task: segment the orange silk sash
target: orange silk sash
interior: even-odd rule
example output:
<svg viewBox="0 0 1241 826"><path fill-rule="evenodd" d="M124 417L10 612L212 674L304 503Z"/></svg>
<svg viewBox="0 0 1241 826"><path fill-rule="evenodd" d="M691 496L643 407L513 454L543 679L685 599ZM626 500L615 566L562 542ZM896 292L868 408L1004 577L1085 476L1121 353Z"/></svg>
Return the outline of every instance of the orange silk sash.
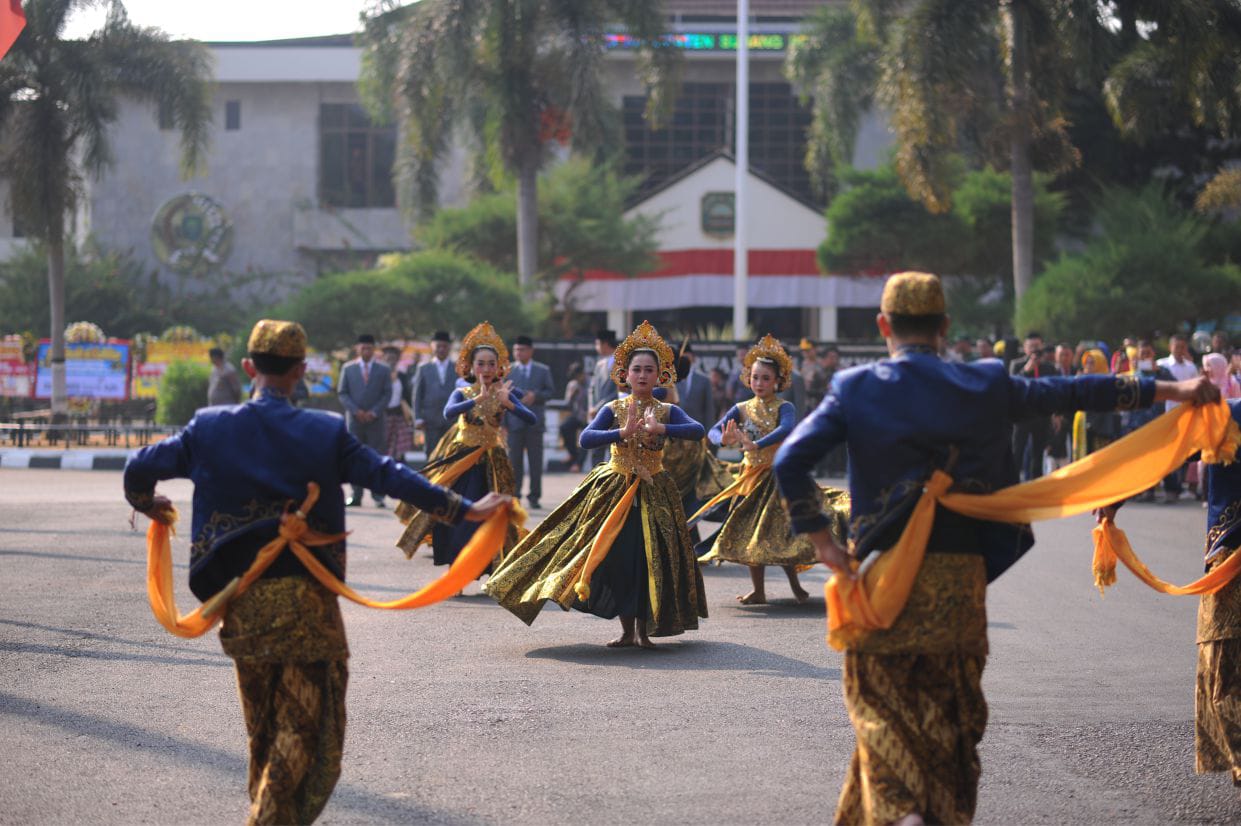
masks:
<svg viewBox="0 0 1241 826"><path fill-rule="evenodd" d="M748 496L758 485L765 473L770 473L772 469L772 464L753 465L746 462L743 466L743 470L732 483L706 502L696 513L687 520L687 524L692 528L708 512L720 503L734 498Z"/></svg>
<svg viewBox="0 0 1241 826"><path fill-rule="evenodd" d="M425 607L458 593L488 567L504 543L508 525L524 523L526 514L515 501L510 508L498 510L483 522L445 574L419 590L399 599L388 601L374 601L360 595L340 580L315 557L309 548L326 545L342 540L346 534L326 535L311 530L304 517L318 499L319 487L310 482L307 497L300 510L282 515L278 536L260 550L248 570L188 615L179 615L175 603L172 575L171 536L176 515L167 523L152 519L147 535L147 592L152 611L159 623L173 635L186 638L200 637L219 621L228 602L245 591L286 548L290 548L315 579L332 592L367 607L400 610Z"/></svg>
<svg viewBox="0 0 1241 826"><path fill-rule="evenodd" d="M867 631L890 628L905 606L924 557L937 503L970 517L1001 522L1024 523L1080 514L1120 502L1148 490L1199 450L1205 463L1233 461L1241 436L1225 402L1202 406L1180 405L1145 426L1091 454L1044 477L987 494L948 493L953 478L937 470L928 481L899 540L888 551L873 553L857 567L853 579L835 575L827 582L828 643L840 650L859 640ZM1101 588L1115 579L1115 563L1119 558L1152 588L1170 594L1209 594L1224 586L1241 568L1241 562L1225 563L1192 584L1178 588L1157 579L1135 555L1122 530L1107 521L1094 532L1096 583Z"/></svg>

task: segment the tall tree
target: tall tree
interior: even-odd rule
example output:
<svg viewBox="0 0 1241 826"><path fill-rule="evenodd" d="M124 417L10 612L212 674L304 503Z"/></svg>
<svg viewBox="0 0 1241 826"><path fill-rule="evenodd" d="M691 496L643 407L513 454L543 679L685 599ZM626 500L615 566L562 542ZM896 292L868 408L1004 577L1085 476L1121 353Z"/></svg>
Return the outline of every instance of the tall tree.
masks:
<svg viewBox="0 0 1241 826"><path fill-rule="evenodd" d="M120 0L110 2L104 26L83 41L62 38L65 20L78 9L98 4L89 0L28 0L24 6L28 24L0 65L0 175L9 182L13 213L28 235L46 247L51 320L52 410L57 416L67 412L65 369L65 262L67 218L81 197L88 178L99 174L112 161L108 128L117 119L121 97L152 103L180 131L183 173L192 175L205 151L211 118L209 103L210 56L199 43L172 41L158 30L132 25Z"/></svg>
<svg viewBox="0 0 1241 826"><path fill-rule="evenodd" d="M1065 52L1067 18L1060 14L1060 6L1092 6L1089 1L1057 3L1050 0L854 0L852 10L825 11L814 19L804 49L834 42L847 42L857 62L792 53L788 66L789 76L813 97L816 111L812 142L828 139L829 152L810 148L809 160L837 163L850 155L859 115L874 100L887 111L897 138L896 166L908 190L932 211L949 210L954 156L963 151L988 165L1008 170L1011 176L1013 287L1019 297L1033 281L1034 239L1034 169L1056 172L1072 167L1078 157L1067 136L1060 108L1070 74ZM1094 15L1083 26L1098 25Z"/></svg>
<svg viewBox="0 0 1241 826"><path fill-rule="evenodd" d="M678 50L660 46L667 25L659 0L427 0L398 8L396 0L380 0L365 19L362 93L373 113L383 120L395 119L402 135L397 166L400 200L424 216L434 210L438 196L438 173L460 129L473 137L482 167L517 179L517 265L523 289L528 287L538 268L537 175L559 145L592 152L605 142L613 109L601 82L607 28L621 26L637 58L639 75L649 88L647 115L657 120L667 110L679 60Z"/></svg>

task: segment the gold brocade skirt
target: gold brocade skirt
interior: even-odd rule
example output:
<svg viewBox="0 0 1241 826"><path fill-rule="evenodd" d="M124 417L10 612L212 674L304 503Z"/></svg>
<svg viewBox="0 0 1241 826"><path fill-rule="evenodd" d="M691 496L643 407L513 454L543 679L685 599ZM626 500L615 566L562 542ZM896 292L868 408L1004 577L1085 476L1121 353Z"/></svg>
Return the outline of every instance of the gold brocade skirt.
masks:
<svg viewBox="0 0 1241 826"><path fill-rule="evenodd" d="M615 473L607 463L594 468L577 488L503 560L482 589L528 625L532 623L548 599L563 607L590 612L590 606L577 600L574 588L596 536L630 484L631 477ZM641 537L638 552L644 555L649 599L644 600L648 633L652 636L669 636L698 628L698 618L708 616L702 577L693 554L678 491L670 475L661 471L649 482L642 481L624 529L608 555L632 552L636 549L618 547L630 537Z"/></svg>
<svg viewBox="0 0 1241 826"><path fill-rule="evenodd" d="M813 565L818 561L813 545L805 535L794 534L788 512L779 493L773 473L768 469L751 494L733 500L733 505L725 520L714 536L703 543L711 545L699 561L721 560L749 565ZM850 504L848 491L832 488L822 488L824 509L832 519L831 531L839 544L846 545Z"/></svg>
<svg viewBox="0 0 1241 826"><path fill-rule="evenodd" d="M228 605L220 635L224 651L234 660L249 746L248 787L251 803L247 824L310 823L322 812L340 776L346 716L347 646L337 598L317 582L301 576L261 579Z"/></svg>
<svg viewBox="0 0 1241 826"><path fill-rule="evenodd" d="M983 557L971 555L927 554L907 606L891 629L871 633L845 652L843 679L845 703L858 740L838 803L836 824L887 824L916 811L929 823L967 823L973 818L981 769L977 748L985 729L988 712L981 685L987 650L985 599L986 577Z"/></svg>
<svg viewBox="0 0 1241 826"><path fill-rule="evenodd" d="M451 486L454 491L468 498L476 499L488 492L494 492L511 495L515 494L515 481L512 467L505 448L501 446L489 447L477 463ZM396 514L406 526L396 545L403 550L407 558L411 558L422 545L432 542L438 520L408 503L402 502L396 507ZM463 547L479 523L466 523L452 530L442 531L435 538L437 542L453 544L454 550L437 549L437 565L441 558L452 556ZM508 554L516 545L520 537L515 526L510 525L500 559ZM442 461L450 461L454 455L461 459L475 448L457 445L453 453L440 457ZM441 445L449 438L447 433Z"/></svg>
<svg viewBox="0 0 1241 826"><path fill-rule="evenodd" d="M1234 784L1241 787L1241 580L1235 580L1215 594L1203 595L1200 600L1197 631L1198 651L1195 706L1195 768L1198 773L1230 772ZM1212 567L1224 561L1228 555L1221 555Z"/></svg>
<svg viewBox="0 0 1241 826"><path fill-rule="evenodd" d="M672 478L680 494L682 503L691 502L704 503L725 489L733 480L727 465L711 453L705 440L670 439L665 443L662 462L664 468Z"/></svg>

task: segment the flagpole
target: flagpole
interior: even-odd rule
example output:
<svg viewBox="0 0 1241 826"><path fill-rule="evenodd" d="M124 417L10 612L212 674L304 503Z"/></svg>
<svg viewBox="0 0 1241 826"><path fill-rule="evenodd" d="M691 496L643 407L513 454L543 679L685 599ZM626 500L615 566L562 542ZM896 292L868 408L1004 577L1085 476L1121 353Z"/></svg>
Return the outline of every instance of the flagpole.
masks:
<svg viewBox="0 0 1241 826"><path fill-rule="evenodd" d="M735 192L734 215L734 291L733 324L734 338L739 341L745 340L748 312L747 207L748 149L748 70L749 0L738 0L737 21L735 132Z"/></svg>

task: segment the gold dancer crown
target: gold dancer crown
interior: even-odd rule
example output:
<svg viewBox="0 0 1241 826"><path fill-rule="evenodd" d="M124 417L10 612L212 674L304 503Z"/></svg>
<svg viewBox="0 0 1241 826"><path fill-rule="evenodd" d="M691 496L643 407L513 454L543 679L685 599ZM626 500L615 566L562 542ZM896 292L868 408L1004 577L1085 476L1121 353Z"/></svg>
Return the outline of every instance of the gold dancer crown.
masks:
<svg viewBox="0 0 1241 826"><path fill-rule="evenodd" d="M946 311L946 304L941 281L936 275L912 271L893 274L885 284L881 300L881 311L886 314L894 314L914 316L933 315L943 315Z"/></svg>
<svg viewBox="0 0 1241 826"><path fill-rule="evenodd" d="M629 389L626 378L630 360L634 352L641 350L654 351L657 356L659 371L659 386L670 387L677 379L674 354L671 348L648 321L643 321L617 348L614 353L614 366L612 372L612 379L617 386L625 391Z"/></svg>
<svg viewBox="0 0 1241 826"><path fill-rule="evenodd" d="M498 376L503 377L507 372L509 364L509 356L507 348L504 342L489 322L485 321L472 329L464 338L457 362L457 371L459 376L465 378L471 375L474 353L479 347L493 350L497 355Z"/></svg>
<svg viewBox="0 0 1241 826"><path fill-rule="evenodd" d="M766 334L759 342L748 351L743 360L743 368L740 378L744 385L749 389L751 368L757 360L771 365L775 368L777 375L777 391L784 391L789 385L793 368L792 360L778 340L770 334Z"/></svg>
<svg viewBox="0 0 1241 826"><path fill-rule="evenodd" d="M250 353L297 359L305 359L307 346L307 336L302 326L296 322L264 319L256 323L248 339L247 349Z"/></svg>

